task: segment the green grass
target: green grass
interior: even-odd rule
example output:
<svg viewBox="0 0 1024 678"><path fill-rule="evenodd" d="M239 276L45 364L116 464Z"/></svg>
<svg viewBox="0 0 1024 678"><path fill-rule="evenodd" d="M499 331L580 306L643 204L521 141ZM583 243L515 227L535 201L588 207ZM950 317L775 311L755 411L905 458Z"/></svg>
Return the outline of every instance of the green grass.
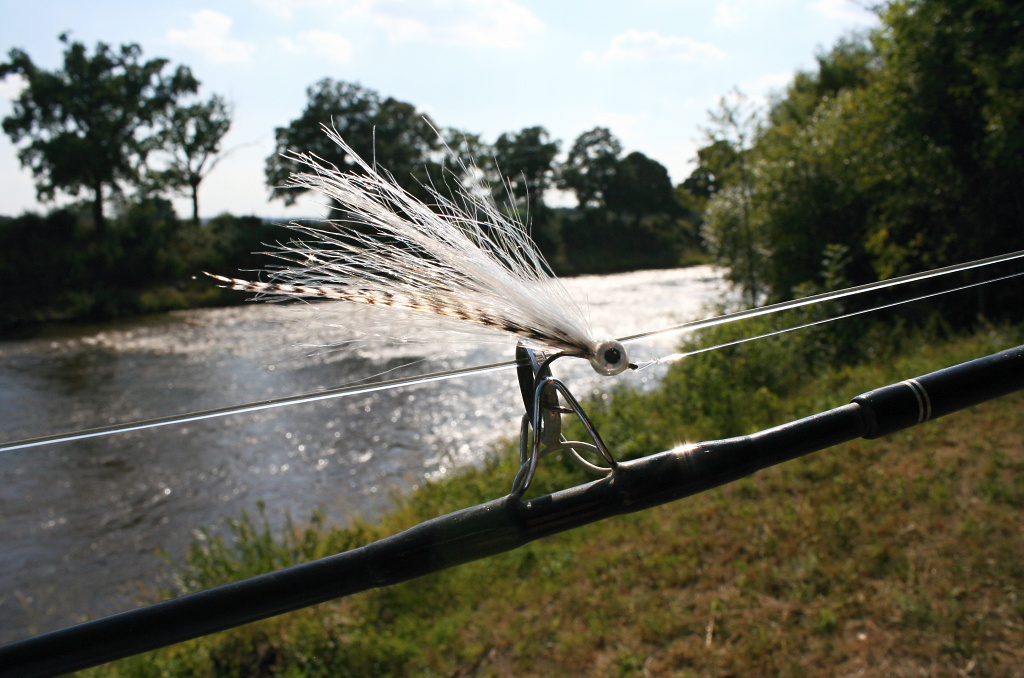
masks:
<svg viewBox="0 0 1024 678"><path fill-rule="evenodd" d="M515 551L393 587L310 608L83 672L89 676L906 676L1017 676L1024 665L1024 395L1019 393L878 441L849 443L770 469L715 491L536 542ZM890 330L850 363L831 366L837 356L810 332L688 358L666 378L663 390L644 395L620 391L590 407L608 444L622 456L656 452L674 443L745 433L840 404L863 391L1022 343L1021 331L991 328L970 337L936 339ZM259 515L240 518L227 541L204 535L180 567L180 591L196 590L364 544L437 515L493 498L506 490L514 473L511 450L503 450L487 465L425 488L379 524L334 529L319 518L274 536ZM584 480L558 459L545 459L538 475L539 493Z"/></svg>

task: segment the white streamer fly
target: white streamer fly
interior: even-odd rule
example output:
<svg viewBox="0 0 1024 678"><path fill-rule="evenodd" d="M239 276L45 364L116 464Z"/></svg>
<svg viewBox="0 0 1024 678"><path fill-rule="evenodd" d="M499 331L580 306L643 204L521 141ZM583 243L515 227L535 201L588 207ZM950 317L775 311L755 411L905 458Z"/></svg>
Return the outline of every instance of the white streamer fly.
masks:
<svg viewBox="0 0 1024 678"><path fill-rule="evenodd" d="M334 129L324 126L324 131L360 168L362 173L344 173L313 154L293 153L288 156L311 171L292 175L288 185L316 190L330 198L343 218L325 220L314 225L293 223L286 226L301 237L277 248L273 255L292 264L273 271L269 282L252 281L207 274L231 288L273 297L333 300L430 314L443 323L452 322L463 331L478 330L504 333L536 347L588 359L598 374L615 375L630 367L626 350L618 340L594 338L584 313L556 277L519 220L505 215L490 198L460 188L452 199L427 186L434 205L429 207L397 184L391 175L359 157Z"/></svg>

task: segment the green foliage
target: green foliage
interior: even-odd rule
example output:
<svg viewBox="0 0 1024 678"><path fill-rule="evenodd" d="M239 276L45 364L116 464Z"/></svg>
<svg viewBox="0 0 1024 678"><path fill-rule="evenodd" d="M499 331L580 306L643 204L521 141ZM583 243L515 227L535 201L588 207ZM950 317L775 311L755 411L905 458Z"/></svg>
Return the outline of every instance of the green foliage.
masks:
<svg viewBox="0 0 1024 678"><path fill-rule="evenodd" d="M708 146L697 150L697 167L691 175L678 187L695 198L706 202L726 184L730 173L738 161L738 151L728 140L721 139L712 141Z"/></svg>
<svg viewBox="0 0 1024 678"><path fill-rule="evenodd" d="M152 176L158 190L186 191L192 202L192 218L195 223L199 221L198 189L200 184L224 156L220 152L221 141L230 128L232 114L228 105L220 96L215 95L207 101L174 107L160 117L160 128L154 142L168 155L168 166Z"/></svg>
<svg viewBox="0 0 1024 678"><path fill-rule="evenodd" d="M66 46L63 68L53 72L40 69L23 50L11 49L8 62L0 63L0 79L17 74L26 80L27 87L14 102L12 114L3 120L3 129L15 144L29 140L19 151L19 159L36 177L37 190L42 200L52 199L58 191L77 196L83 189L92 193L94 226L102 233L105 226L104 201L124 183L135 184L151 146L145 135L158 116L172 107L181 95L197 91L198 83L187 67L180 66L169 75L163 72L168 63L166 59L141 60L142 50L137 44L126 44L115 50L101 41L90 56L83 43L71 42L66 33L59 37Z"/></svg>
<svg viewBox="0 0 1024 678"><path fill-rule="evenodd" d="M609 189L616 176L622 148L621 144L608 128L598 127L583 133L575 140L561 169L559 187L571 191L575 194L580 208L585 209L600 208L606 205Z"/></svg>
<svg viewBox="0 0 1024 678"><path fill-rule="evenodd" d="M718 107L709 113L713 125L706 131L709 142L705 156L714 163L713 174L690 184L693 190L705 189L708 200L703 227L705 241L716 260L729 269L728 277L740 286L750 307L758 304L764 291L763 269L768 258L768 251L760 245L756 225L752 216L754 181L750 166L751 145L760 128L760 121L757 113L743 93L736 89L727 96L721 98Z"/></svg>
<svg viewBox="0 0 1024 678"><path fill-rule="evenodd" d="M606 205L609 211L637 215L662 214L671 217L679 217L682 211L675 195L667 170L663 165L639 152L632 152L617 163L613 177L609 182L606 191Z"/></svg>
<svg viewBox="0 0 1024 678"><path fill-rule="evenodd" d="M719 147L724 140L738 159L732 161L712 144L701 151L701 165L684 186L690 195L708 198L705 233L712 255L732 269L732 278L774 300L790 298L805 285L823 286L821 259L829 247L846 249L844 277L857 284L1024 249L1024 203L1014 197L1024 180L1024 133L1019 122L1024 116L1024 98L1020 96L1024 57L1024 5L1006 0L905 0L891 3L882 14L883 27L873 34L847 37L818 57L817 71L798 74L783 97L775 102L748 152L738 135L714 137ZM966 303L963 297L937 301L951 323L970 323L981 313L993 316L1017 313L1024 293L1019 285L993 294L983 289ZM718 114L716 123L733 120Z"/></svg>
<svg viewBox="0 0 1024 678"><path fill-rule="evenodd" d="M554 161L559 149L559 142L551 139L546 129L540 126L535 126L522 129L518 132L510 132L500 135L493 146L494 158L502 183L507 187L511 197L519 203L527 204L531 212L543 211L545 190L553 184L555 173Z"/></svg>
<svg viewBox="0 0 1024 678"><path fill-rule="evenodd" d="M290 206L304 190L287 186L289 175L302 170L299 164L285 155L289 150L313 154L343 171L361 172L356 163L323 133L322 125L332 125L360 157L374 161L389 172L402 187L421 198L429 197L424 185L429 185L430 169L436 169L432 157L439 145L438 136L431 121L411 104L389 97L384 99L375 91L358 85L325 78L307 89L308 102L301 115L286 126L275 129L276 148L266 161L266 176L272 199L280 199Z"/></svg>
<svg viewBox="0 0 1024 678"><path fill-rule="evenodd" d="M873 75L882 64L870 42L870 35L854 34L841 38L830 50L821 52L816 57L818 67L816 72L798 72L788 87L784 96L773 102L768 116L773 127L782 128L789 126L799 127L806 124L821 103L837 97L841 92L861 89L870 84Z"/></svg>
<svg viewBox="0 0 1024 678"><path fill-rule="evenodd" d="M886 65L875 90L883 96L894 133L916 139L916 153L892 158L899 173L895 177L906 196L894 200L877 224L869 228L872 250L887 255L886 270L902 271L933 255L942 264L1021 248L1024 243L1024 206L1012 197L1024 178L1024 133L1019 122L1024 114L1024 100L1021 96L1024 34L1024 6L1009 0L988 1L934 0L930 2L896 2L884 13L886 28L875 41ZM928 240L937 255L914 247L921 239Z"/></svg>
<svg viewBox="0 0 1024 678"><path fill-rule="evenodd" d="M679 266L686 252L700 248L700 241L693 223L683 218L691 215L678 200L666 170L661 164L636 151L621 158L621 143L605 128L596 128L578 136L561 170L560 187L574 192L579 203L577 210L558 212L560 256L554 259L556 271L572 273L604 272Z"/></svg>
<svg viewBox="0 0 1024 678"><path fill-rule="evenodd" d="M228 539L202 528L197 531L194 541L186 556L184 566L178 569L174 583L180 594L201 591L227 582L240 580L352 549L383 536L378 528L359 523L344 530L325 526L323 516L318 512L314 513L307 524L299 529L288 516L278 538L271 528L264 502L257 503L257 514L254 518L244 511L240 519L229 520L227 525Z"/></svg>
<svg viewBox="0 0 1024 678"><path fill-rule="evenodd" d="M222 215L205 224L179 221L169 202L158 197L120 204L118 213L101 235L97 234L82 211L69 208L57 210L45 216L30 213L14 218L0 217L0 284L10 292L0 299L0 326L76 318L100 319L135 313L148 313L235 300L232 295L196 277L204 270L231 271L260 267L264 262L257 252L265 248L262 243L277 240L279 228L267 224L259 218Z"/></svg>
<svg viewBox="0 0 1024 678"><path fill-rule="evenodd" d="M558 212L560 239L566 255L555 263L556 272L573 274L615 272L651 268L672 268L680 265L685 252L697 239L685 221L664 213L618 213L607 210Z"/></svg>

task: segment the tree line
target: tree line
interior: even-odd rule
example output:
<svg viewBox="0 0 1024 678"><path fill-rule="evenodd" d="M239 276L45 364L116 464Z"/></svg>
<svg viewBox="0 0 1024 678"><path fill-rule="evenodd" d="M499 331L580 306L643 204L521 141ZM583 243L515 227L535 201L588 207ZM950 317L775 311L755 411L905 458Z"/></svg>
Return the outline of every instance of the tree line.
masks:
<svg viewBox="0 0 1024 678"><path fill-rule="evenodd" d="M22 49L12 49L0 68L0 78L19 75L26 85L3 124L23 166L33 173L40 202L51 202L58 194L85 199L49 213L0 218L0 282L15 293L0 301L0 324L54 317L97 317L227 301L218 290L192 282L192 275L203 268L230 272L262 265L253 252L284 235L258 218L223 215L207 223L200 223L200 185L227 153L221 146L232 122L233 109L222 97L198 98L199 82L187 66L173 66L165 59L144 59L140 46L97 44L93 50L63 34L58 38L65 46L63 67L52 71L38 67ZM557 272L564 274L675 266L701 248L695 215L681 205L664 166L637 151L624 156L621 144L606 127L584 132L571 147L566 161L558 161L562 144L539 125L500 135L492 145L478 135L438 125L414 106L357 84L326 78L307 88L307 104L299 117L275 131L276 147L265 163L270 199L293 204L301 190L284 187L290 174L301 169L285 151L310 152L346 171L361 171L324 133L320 125L331 124L362 157L372 158L411 193L429 200L428 185L477 191L486 186L500 207L522 219ZM546 206L545 195L552 187L575 194L580 208L560 209ZM191 220L180 219L168 200L181 194L191 198Z"/></svg>
<svg viewBox="0 0 1024 678"><path fill-rule="evenodd" d="M540 125L502 134L492 143L463 130L442 127L407 103L354 83L325 79L309 86L303 113L275 133L276 147L264 167L271 198L293 203L298 192L280 187L297 166L283 151L311 152L344 170L359 171L319 129L331 123L359 154L374 159L410 192L428 198L425 186L488 187L501 208L520 217L558 274L675 266L708 253L744 292L748 304L775 301L1024 249L1024 97L1024 5L1008 0L895 0L879 10L880 29L846 37L817 57L817 69L799 73L764 112L735 90L712 112L692 175L674 188L664 167L641 153L627 153L608 128L588 129L565 148ZM11 293L0 300L0 323L57 315L96 316L228 301L217 289L190 280L197 270L259 269L262 244L286 237L258 218L223 215L205 224L199 222L199 185L225 153L220 144L231 124L232 108L221 98L197 99L198 83L188 68L159 59L143 60L140 47L97 45L92 53L66 35L64 68L51 72L38 68L22 50L11 50L0 76L20 75L28 84L2 126L35 176L41 200L87 192L90 200L47 214L0 218L0 280ZM1024 308L1020 286L1003 285L940 298L930 306L954 324ZM167 197L182 193L193 198L192 220L176 216ZM573 194L576 208L549 207L544 198L552 187ZM971 284L986 272L958 278L957 284ZM105 205L114 207L115 217L108 226Z"/></svg>
<svg viewBox="0 0 1024 678"><path fill-rule="evenodd" d="M896 0L880 10L881 28L866 34L848 36L817 57L817 70L799 73L764 114L758 114L738 92L725 97L712 114L706 144L698 153L698 169L683 183L704 218L702 233L712 256L727 267L750 301L777 301L837 287L870 282L1024 249L1024 4L1010 0ZM1004 284L936 298L934 302L898 311L902 314L939 311L945 321L957 325L983 315L1009 314L1019 319L1024 300L1020 284ZM935 283L944 289L1015 271L985 271Z"/></svg>

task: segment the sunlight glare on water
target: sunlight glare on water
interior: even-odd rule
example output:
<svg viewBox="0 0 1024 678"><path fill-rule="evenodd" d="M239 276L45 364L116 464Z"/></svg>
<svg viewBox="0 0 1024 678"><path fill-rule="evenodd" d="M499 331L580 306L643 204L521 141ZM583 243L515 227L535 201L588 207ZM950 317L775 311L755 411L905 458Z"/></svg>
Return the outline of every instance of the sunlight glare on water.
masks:
<svg viewBox="0 0 1024 678"><path fill-rule="evenodd" d="M199 527L216 529L262 500L273 523L279 526L287 514L302 522L318 507L336 523L380 515L397 495L482 458L497 439L518 435L522 405L513 369L324 401L5 453L0 471L0 643L133 607L140 591L161 586L167 569L157 551L179 558ZM330 344L346 338L342 329L326 326L297 307L255 303L230 308L197 310L102 325L50 329L36 339L0 342L0 440L10 440L307 393L381 375L386 379L512 360L514 341L465 343L384 345L371 341L331 348L300 348L296 344ZM571 278L563 282L587 311L595 330L607 336L624 336L700 317L725 289L718 274L708 267ZM557 372L580 398L608 387L610 378L597 376L585 361L557 362ZM677 335L631 346L636 361L672 352ZM649 385L658 373L652 370L615 376L615 384ZM495 487L496 498L509 488ZM329 321L344 324L334 313Z"/></svg>

